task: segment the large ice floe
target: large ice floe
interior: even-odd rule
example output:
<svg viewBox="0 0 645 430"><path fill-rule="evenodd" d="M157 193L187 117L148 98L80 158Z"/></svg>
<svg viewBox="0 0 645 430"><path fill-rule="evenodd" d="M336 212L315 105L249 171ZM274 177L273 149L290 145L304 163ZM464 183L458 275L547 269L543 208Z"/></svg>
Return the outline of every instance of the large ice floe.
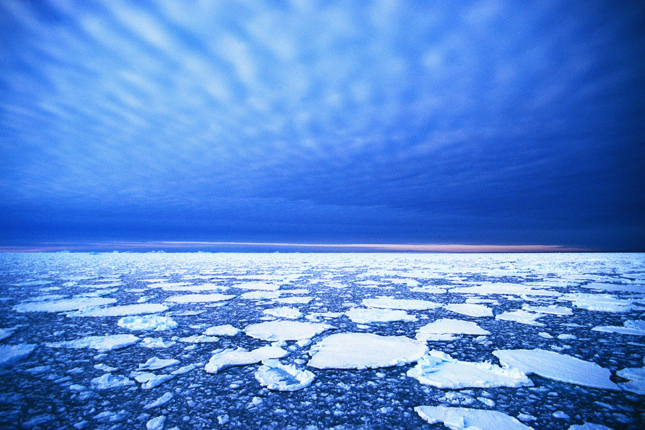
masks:
<svg viewBox="0 0 645 430"><path fill-rule="evenodd" d="M417 320L416 316L409 314L403 310L380 309L353 308L344 313L354 322L361 324L376 322L407 321L415 321Z"/></svg>
<svg viewBox="0 0 645 430"><path fill-rule="evenodd" d="M359 369L397 366L415 362L424 355L427 349L424 343L402 336L381 336L369 333L337 333L323 339L311 348L312 358L308 361L308 366L321 369Z"/></svg>
<svg viewBox="0 0 645 430"><path fill-rule="evenodd" d="M440 307L440 304L433 302L424 300L402 299L398 299L391 297L379 297L372 299L365 299L361 302L367 307L391 309L410 310L425 310L434 309Z"/></svg>
<svg viewBox="0 0 645 430"><path fill-rule="evenodd" d="M503 366L517 369L528 374L534 374L558 381L594 388L616 390L620 389L615 383L610 380L611 372L595 363L582 360L578 358L549 351L538 349L527 350L522 348L517 350L498 350L493 352Z"/></svg>
<svg viewBox="0 0 645 430"><path fill-rule="evenodd" d="M564 301L570 301L575 307L592 311L613 312L621 313L632 311L632 301L630 300L620 299L608 294L569 293L560 297L559 300Z"/></svg>
<svg viewBox="0 0 645 430"><path fill-rule="evenodd" d="M315 376L311 371L298 369L295 365L287 365L281 364L277 359L266 359L262 361L263 365L255 372L255 377L261 385L266 387L270 390L279 391L296 391L309 386L313 381Z"/></svg>
<svg viewBox="0 0 645 430"><path fill-rule="evenodd" d="M28 344L19 344L17 345L0 345L0 366L7 366L15 363L29 356L35 349L38 345Z"/></svg>
<svg viewBox="0 0 645 430"><path fill-rule="evenodd" d="M530 430L532 428L522 423L515 418L497 411L456 407L434 406L419 406L414 408L419 416L430 424L441 423L452 430Z"/></svg>
<svg viewBox="0 0 645 430"><path fill-rule="evenodd" d="M269 341L297 341L309 339L316 335L335 327L322 323L311 323L291 321L270 321L247 326L243 331L249 336L258 339Z"/></svg>
<svg viewBox="0 0 645 430"><path fill-rule="evenodd" d="M236 366L254 364L267 359L271 359L282 358L289 354L287 351L277 346L264 346L251 351L241 348L220 350L215 352L205 367L206 373L216 373L229 367Z"/></svg>
<svg viewBox="0 0 645 430"><path fill-rule="evenodd" d="M91 307L101 306L116 303L117 299L113 298L95 297L78 297L74 298L61 300L47 301L27 302L14 306L14 310L21 312L66 312Z"/></svg>
<svg viewBox="0 0 645 430"><path fill-rule="evenodd" d="M80 349L84 348L95 349L99 351L107 351L124 348L140 341L139 337L132 335L107 335L103 336L89 336L75 340L67 341L51 342L45 343L45 346L53 348L71 348Z"/></svg>
<svg viewBox="0 0 645 430"><path fill-rule="evenodd" d="M528 312L524 310L520 309L521 310L510 311L506 312L496 315L496 319L515 322L530 325L543 326L546 325L536 320L544 316L544 314L532 312Z"/></svg>
<svg viewBox="0 0 645 430"><path fill-rule="evenodd" d="M190 294L173 296L166 299L166 301L170 302L179 303L200 303L219 302L229 300L235 297L234 295L230 295L215 293L211 294Z"/></svg>
<svg viewBox="0 0 645 430"><path fill-rule="evenodd" d="M78 317L105 317L122 316L158 313L166 311L168 307L162 304L142 303L144 304L137 304L118 306L114 306L101 308L97 307L87 308L81 309L75 312L68 313L67 316Z"/></svg>
<svg viewBox="0 0 645 430"><path fill-rule="evenodd" d="M417 365L408 371L407 375L416 379L421 383L443 389L482 388L532 386L533 384L526 374L515 368L504 368L488 363L467 362L454 359L449 355L440 351L432 350L418 361Z"/></svg>
<svg viewBox="0 0 645 430"><path fill-rule="evenodd" d="M263 311L265 314L281 318L297 319L302 317L302 313L298 309L289 307L282 307L276 308L266 309Z"/></svg>
<svg viewBox="0 0 645 430"><path fill-rule="evenodd" d="M455 335L463 334L468 335L489 335L490 332L478 326L476 323L468 321L451 319L439 319L420 328L417 333L416 338L421 341L436 340L450 340L454 339Z"/></svg>
<svg viewBox="0 0 645 430"><path fill-rule="evenodd" d="M121 327L135 331L162 331L177 328L177 323L172 319L173 318L155 315L146 315L142 316L128 316L120 319L117 324Z"/></svg>
<svg viewBox="0 0 645 430"><path fill-rule="evenodd" d="M592 328L593 331L624 334L628 335L645 336L645 320L628 320L623 323L623 326L599 326Z"/></svg>

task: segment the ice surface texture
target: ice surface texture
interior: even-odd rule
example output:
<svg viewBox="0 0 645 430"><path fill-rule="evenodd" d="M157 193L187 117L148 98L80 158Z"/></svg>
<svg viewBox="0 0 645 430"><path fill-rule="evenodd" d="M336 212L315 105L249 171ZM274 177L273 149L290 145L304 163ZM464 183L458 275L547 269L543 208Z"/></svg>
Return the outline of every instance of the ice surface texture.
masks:
<svg viewBox="0 0 645 430"><path fill-rule="evenodd" d="M497 411L465 408L437 406L419 406L414 408L418 415L430 424L441 423L452 430L514 430L531 430L531 427L523 424L515 418Z"/></svg>
<svg viewBox="0 0 645 430"><path fill-rule="evenodd" d="M205 367L205 371L209 373L216 373L223 369L234 366L253 364L261 362L263 360L274 358L281 358L289 354L288 352L281 348L273 346L266 346L250 351L242 348L232 349L228 349L216 352L211 358L209 362Z"/></svg>
<svg viewBox="0 0 645 430"><path fill-rule="evenodd" d="M257 324L253 324L245 328L245 333L249 336L268 341L295 341L309 339L316 335L333 328L331 325L319 323L309 323L290 321L272 321Z"/></svg>
<svg viewBox="0 0 645 430"><path fill-rule="evenodd" d="M5 366L13 364L20 360L25 358L31 354L36 347L36 345L28 344L19 344L17 345L0 345L0 366Z"/></svg>
<svg viewBox="0 0 645 430"><path fill-rule="evenodd" d="M278 360L270 359L262 361L263 365L256 372L255 377L261 385L266 386L269 390L282 391L297 391L311 385L315 377L313 373L307 370L298 370L295 365L283 365Z"/></svg>
<svg viewBox="0 0 645 430"><path fill-rule="evenodd" d="M107 335L105 336L90 336L70 341L52 342L46 343L45 345L52 348L91 348L100 351L108 351L123 348L134 344L140 341L139 337L132 335Z"/></svg>

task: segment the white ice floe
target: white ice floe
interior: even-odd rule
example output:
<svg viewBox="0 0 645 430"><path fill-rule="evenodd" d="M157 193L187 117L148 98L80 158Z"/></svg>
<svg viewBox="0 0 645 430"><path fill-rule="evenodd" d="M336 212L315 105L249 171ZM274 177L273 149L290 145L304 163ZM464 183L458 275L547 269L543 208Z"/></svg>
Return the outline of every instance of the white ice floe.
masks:
<svg viewBox="0 0 645 430"><path fill-rule="evenodd" d="M143 409L149 409L165 405L167 403L173 398L173 394L171 392L167 392L162 396L154 401L145 405Z"/></svg>
<svg viewBox="0 0 645 430"><path fill-rule="evenodd" d="M134 344L140 341L139 337L132 335L107 335L105 336L89 336L75 340L45 343L45 346L55 348L72 348L79 349L84 348L95 349L99 351L108 351L123 348Z"/></svg>
<svg viewBox="0 0 645 430"><path fill-rule="evenodd" d="M623 323L623 326L598 326L591 329L594 331L624 334L630 335L645 336L645 320L628 320Z"/></svg>
<svg viewBox="0 0 645 430"><path fill-rule="evenodd" d="M218 285L206 283L207 284L184 286L174 286L162 285L161 287L164 291L177 292L190 292L213 291L225 291L229 289L229 287Z"/></svg>
<svg viewBox="0 0 645 430"><path fill-rule="evenodd" d="M618 384L622 389L628 391L633 392L640 395L645 395L645 366L640 368L626 368L618 371L617 374L620 377L629 380L629 382ZM643 361L645 362L645 358Z"/></svg>
<svg viewBox="0 0 645 430"><path fill-rule="evenodd" d="M205 335L210 336L234 336L238 334L241 330L229 324L224 324L226 325L221 325L209 327L204 333Z"/></svg>
<svg viewBox="0 0 645 430"><path fill-rule="evenodd" d="M269 341L296 341L308 339L327 330L336 328L330 325L322 323L311 323L291 321L270 321L247 326L244 330L247 335L257 339Z"/></svg>
<svg viewBox="0 0 645 430"><path fill-rule="evenodd" d="M64 312L105 305L114 303L118 300L114 298L94 297L77 297L69 299L50 301L43 301L22 303L13 307L14 310L18 312Z"/></svg>
<svg viewBox="0 0 645 430"><path fill-rule="evenodd" d="M166 420L166 416L159 416L149 420L146 424L146 430L162 430L164 426Z"/></svg>
<svg viewBox="0 0 645 430"><path fill-rule="evenodd" d="M632 310L632 300L627 300L619 299L613 296L605 294L603 294L569 293L559 298L560 301L571 301L575 307L592 311L615 312L628 312Z"/></svg>
<svg viewBox="0 0 645 430"><path fill-rule="evenodd" d="M535 374L547 378L563 382L595 388L614 390L619 390L618 386L610 380L611 372L595 363L586 361L570 356L561 354L551 351L537 349L523 350L498 350L493 352L503 366L515 368L527 374Z"/></svg>
<svg viewBox="0 0 645 430"><path fill-rule="evenodd" d="M280 291L266 291L260 290L258 291L252 291L244 293L240 296L242 299L255 300L269 300L276 299L280 297Z"/></svg>
<svg viewBox="0 0 645 430"><path fill-rule="evenodd" d="M179 338L180 343L181 342L188 343L209 343L216 342L220 339L219 338L215 336L201 335L193 335L191 336Z"/></svg>
<svg viewBox="0 0 645 430"><path fill-rule="evenodd" d="M216 293L211 294L190 294L173 296L166 299L166 301L170 302L181 303L196 303L219 302L229 300L235 297L234 295L228 295Z"/></svg>
<svg viewBox="0 0 645 430"><path fill-rule="evenodd" d="M124 376L118 375L114 375L110 373L106 373L100 377L94 378L91 380L91 384L94 389L102 390L107 389L128 387L129 386L135 385L134 381Z"/></svg>
<svg viewBox="0 0 645 430"><path fill-rule="evenodd" d="M572 425L567 429L570 430L614 430L611 428L600 424L590 423L585 423L581 425Z"/></svg>
<svg viewBox="0 0 645 430"><path fill-rule="evenodd" d="M430 385L442 389L483 388L532 386L533 384L526 374L517 369L511 368L502 368L487 362L467 362L454 359L449 355L439 351L433 350L420 359L415 367L408 371L407 375L418 380L421 384Z"/></svg>
<svg viewBox="0 0 645 430"><path fill-rule="evenodd" d="M490 332L481 328L475 322L451 319L439 319L420 328L417 333L416 338L421 341L434 340L450 340L453 335L461 334L470 335L489 335Z"/></svg>
<svg viewBox="0 0 645 430"><path fill-rule="evenodd" d="M281 307L277 308L267 309L263 311L265 314L277 317L283 318L296 319L302 317L302 313L298 309L289 307Z"/></svg>
<svg viewBox="0 0 645 430"><path fill-rule="evenodd" d="M127 316L120 319L117 324L121 327L131 330L150 331L162 331L177 328L177 323L169 317L154 315L146 315L144 316Z"/></svg>
<svg viewBox="0 0 645 430"><path fill-rule="evenodd" d="M572 310L569 308L561 306L550 305L548 306L532 306L525 303L521 308L527 311L540 313L547 314L563 316L569 316L573 314Z"/></svg>
<svg viewBox="0 0 645 430"><path fill-rule="evenodd" d="M143 304L116 306L101 308L92 308L82 309L78 311L66 314L69 316L76 317L101 317L122 316L146 314L163 312L167 310L167 306L160 304L143 303Z"/></svg>
<svg viewBox="0 0 645 430"><path fill-rule="evenodd" d="M424 343L402 336L381 336L369 333L340 333L328 336L312 347L310 352L314 356L308 361L308 366L321 369L335 368L340 369L358 369L387 367L408 364L416 361L426 353L427 349Z"/></svg>
<svg viewBox="0 0 645 430"><path fill-rule="evenodd" d="M160 385L174 378L176 376L173 374L166 374L156 375L152 373L148 372L133 372L132 375L136 381L142 384L141 387L142 389L147 390L155 388Z"/></svg>
<svg viewBox="0 0 645 430"><path fill-rule="evenodd" d="M410 289L410 291L414 292L432 294L444 294L448 291L444 288L442 288L434 286L422 286L420 287L415 287Z"/></svg>
<svg viewBox="0 0 645 430"><path fill-rule="evenodd" d="M498 411L455 407L433 406L416 406L415 410L419 416L430 424L441 423L452 430L464 430L468 429L473 430L530 430L532 428L522 423L515 418Z"/></svg>
<svg viewBox="0 0 645 430"><path fill-rule="evenodd" d="M276 284L261 282L247 282L240 284L232 285L233 288L236 288L252 290L260 290L273 291L277 290L281 287Z"/></svg>
<svg viewBox="0 0 645 430"><path fill-rule="evenodd" d="M464 304L450 304L445 306L446 309L451 311L457 313L468 316L477 317L492 317L493 313L491 309L484 305L476 304L462 303Z"/></svg>
<svg viewBox="0 0 645 430"><path fill-rule="evenodd" d="M14 334L15 330L16 329L10 328L3 328L5 329L0 329L0 341L1 341L10 337Z"/></svg>
<svg viewBox="0 0 645 430"><path fill-rule="evenodd" d="M261 385L266 387L270 390L279 391L296 391L311 385L315 377L313 373L307 370L300 370L294 365L284 365L275 359L267 359L262 362L263 365L255 372L255 377Z"/></svg>
<svg viewBox="0 0 645 430"><path fill-rule="evenodd" d="M542 289L536 289L528 285L507 283L485 283L479 286L463 287L459 287L451 289L451 293L459 293L485 295L495 294L502 295L516 295L539 296L560 296L559 292Z"/></svg>
<svg viewBox="0 0 645 430"><path fill-rule="evenodd" d="M287 304L307 304L313 299L312 297L304 296L294 296L296 297L291 297L281 298L277 299L277 302Z"/></svg>
<svg viewBox="0 0 645 430"><path fill-rule="evenodd" d="M380 309L371 309L353 308L346 312L345 315L350 318L353 322L361 324L367 323L378 322L405 321L417 321L416 316L407 314L404 310Z"/></svg>
<svg viewBox="0 0 645 430"><path fill-rule="evenodd" d="M538 313L528 312L524 310L517 310L515 311L508 311L501 314L496 315L496 319L515 322L530 325L540 326L544 326L544 324L536 321L538 319L545 316L544 314Z"/></svg>
<svg viewBox="0 0 645 430"><path fill-rule="evenodd" d="M31 344L19 344L15 345L0 345L0 366L4 366L11 365L25 358L31 354L35 349L37 345Z"/></svg>
<svg viewBox="0 0 645 430"><path fill-rule="evenodd" d="M141 340L140 346L151 348L167 348L177 343L171 340L165 341L161 338L157 338L147 337Z"/></svg>
<svg viewBox="0 0 645 430"><path fill-rule="evenodd" d="M364 306L375 308L397 309L406 310L423 310L434 309L441 306L437 303L424 300L402 299L398 299L391 297L379 297L374 299L364 299L362 302Z"/></svg>
<svg viewBox="0 0 645 430"><path fill-rule="evenodd" d="M180 361L176 359L161 359L157 357L152 357L142 364L139 363L138 370L157 370L161 369L178 364Z"/></svg>
<svg viewBox="0 0 645 430"><path fill-rule="evenodd" d="M205 366L206 373L216 373L229 367L243 365L255 364L267 359L282 358L289 354L287 351L277 346L266 346L250 351L242 348L221 350L216 352Z"/></svg>

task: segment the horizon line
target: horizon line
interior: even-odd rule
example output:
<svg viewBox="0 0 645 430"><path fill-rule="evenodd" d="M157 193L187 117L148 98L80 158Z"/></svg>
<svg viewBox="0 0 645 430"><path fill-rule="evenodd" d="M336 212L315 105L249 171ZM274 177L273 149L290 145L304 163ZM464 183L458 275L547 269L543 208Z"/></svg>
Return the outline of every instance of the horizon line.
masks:
<svg viewBox="0 0 645 430"><path fill-rule="evenodd" d="M97 252L126 251L135 252L168 251L186 252L207 251L209 247L215 252L221 252L221 247L236 248L279 248L310 249L323 251L376 252L483 253L546 253L569 252L603 252L595 249L557 245L509 245L453 244L359 243L305 243L283 242L246 242L224 241L107 241L103 242L43 242L39 244L30 245L0 246L0 252L8 253L53 252L67 251L72 252Z"/></svg>

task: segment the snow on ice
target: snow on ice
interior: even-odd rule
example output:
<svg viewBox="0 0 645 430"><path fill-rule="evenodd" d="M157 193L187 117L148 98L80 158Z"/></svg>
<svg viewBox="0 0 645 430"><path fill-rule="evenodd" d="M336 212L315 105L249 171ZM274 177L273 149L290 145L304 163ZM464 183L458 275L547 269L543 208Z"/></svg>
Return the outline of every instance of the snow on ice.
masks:
<svg viewBox="0 0 645 430"><path fill-rule="evenodd" d="M143 316L128 316L120 319L117 324L121 327L135 331L162 331L177 328L177 323L172 318L168 317L153 315L147 315Z"/></svg>
<svg viewBox="0 0 645 430"><path fill-rule="evenodd" d="M246 334L254 338L269 341L297 341L311 338L316 335L328 330L335 328L330 325L322 323L310 323L291 321L269 321L250 325L243 330Z"/></svg>
<svg viewBox="0 0 645 430"><path fill-rule="evenodd" d="M281 364L277 359L266 359L262 361L262 365L255 374L255 377L261 385L266 387L270 390L279 391L296 391L310 386L316 376L311 372L307 370L300 370L294 365L287 365Z"/></svg>
<svg viewBox="0 0 645 430"><path fill-rule="evenodd" d="M206 373L216 373L229 367L259 363L263 360L275 358L283 358L289 353L280 347L272 346L266 346L250 351L242 348L221 350L216 352L205 366Z"/></svg>

